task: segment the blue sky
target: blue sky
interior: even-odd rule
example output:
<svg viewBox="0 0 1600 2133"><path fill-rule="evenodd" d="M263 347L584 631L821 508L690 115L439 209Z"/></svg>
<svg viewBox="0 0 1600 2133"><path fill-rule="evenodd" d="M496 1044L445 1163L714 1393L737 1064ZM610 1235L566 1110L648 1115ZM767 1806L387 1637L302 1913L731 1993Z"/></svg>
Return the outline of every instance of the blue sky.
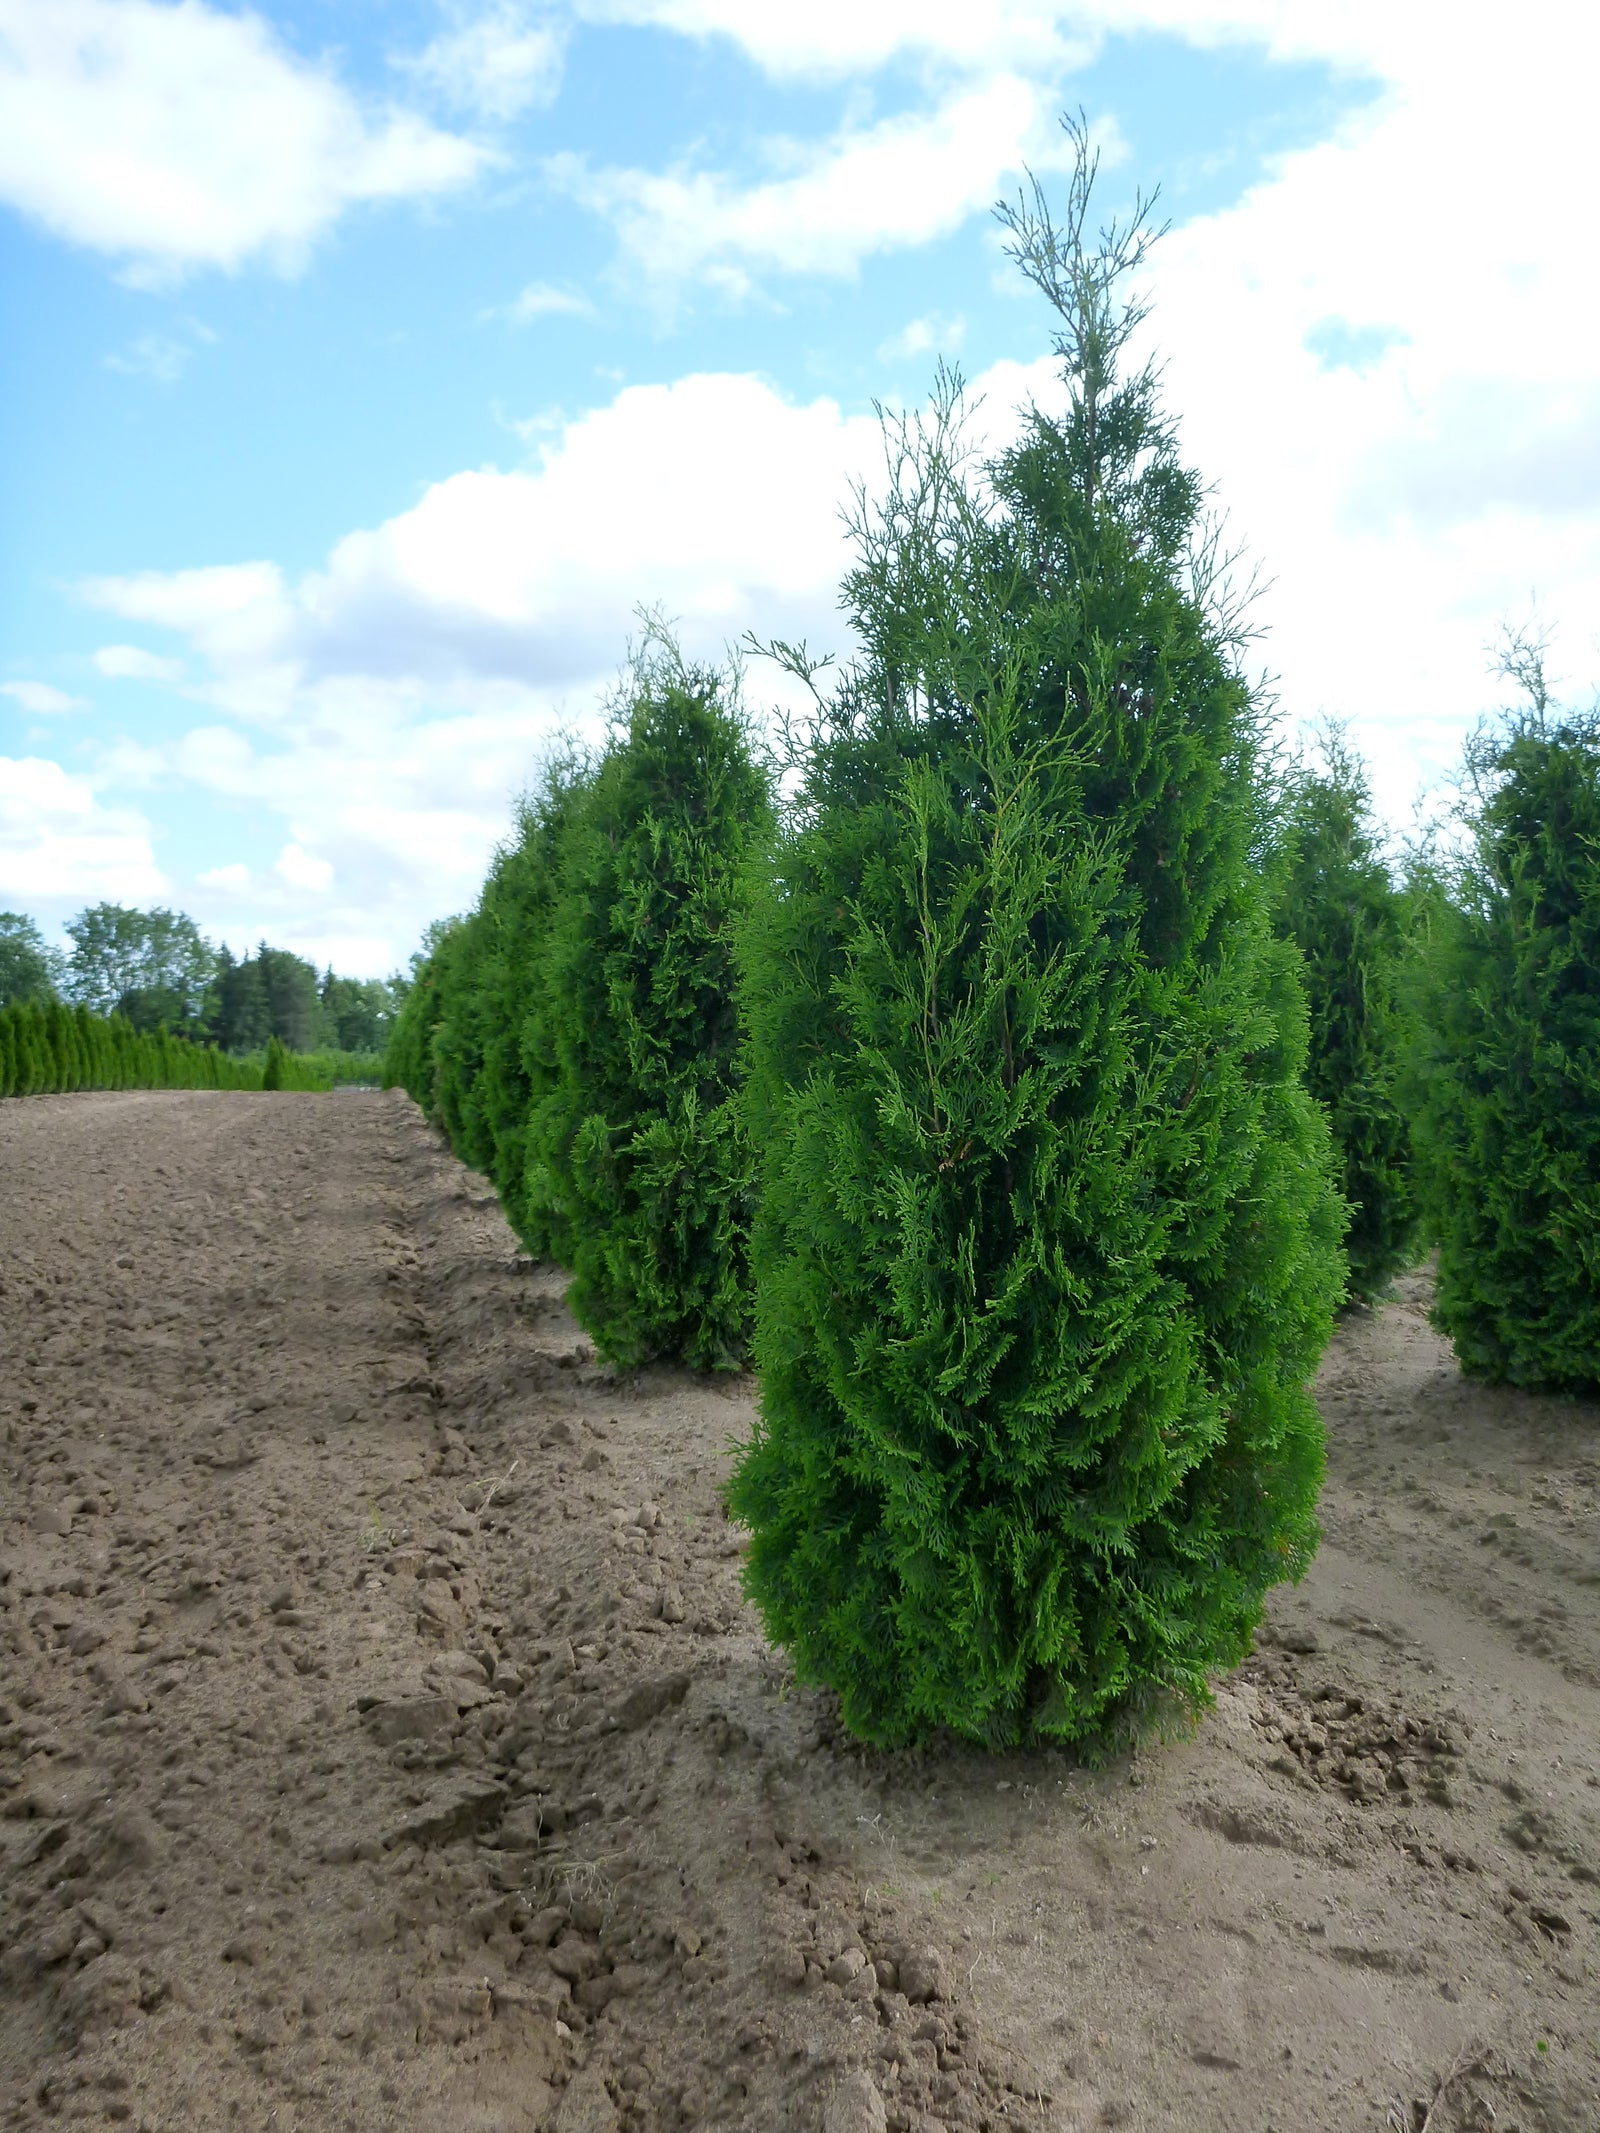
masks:
<svg viewBox="0 0 1600 2133"><path fill-rule="evenodd" d="M750 630L839 646L840 505L876 462L874 403L922 400L940 355L959 360L997 433L1019 397L1049 390L1048 320L1002 259L987 206L1030 163L1050 179L1062 107L1082 105L1103 145L1105 207L1157 186L1174 226L1152 269L1153 332L1188 449L1271 584L1259 611L1287 722L1347 717L1397 823L1494 695L1483 650L1501 616L1547 618L1559 684L1586 696L1596 662L1600 410L1579 272L1592 213L1581 86L1593 56L1569 9L1526 9L1514 47L1468 9L1446 51L1427 6L1166 0L1066 9L1042 0L819 0L804 12L732 0L306 0L249 11L199 0L0 0L0 454L0 903L55 925L95 898L174 903L238 947L264 935L363 974L395 967L429 918L466 905L545 735L596 720L641 604L662 606L706 654Z"/></svg>

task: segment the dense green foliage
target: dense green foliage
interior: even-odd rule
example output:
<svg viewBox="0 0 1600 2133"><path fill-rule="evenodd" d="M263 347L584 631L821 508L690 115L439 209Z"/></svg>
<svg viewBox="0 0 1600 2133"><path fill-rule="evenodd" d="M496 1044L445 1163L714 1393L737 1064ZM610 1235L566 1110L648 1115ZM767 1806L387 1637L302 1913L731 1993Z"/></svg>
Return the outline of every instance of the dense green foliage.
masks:
<svg viewBox="0 0 1600 2133"><path fill-rule="evenodd" d="M1052 230L1040 202L1008 213L1018 259L1057 307L1069 414L1028 413L1019 444L986 469L963 472L953 392L926 426L898 433L889 498L847 587L864 657L822 708L795 817L741 952L751 1135L763 1162L753 1248L760 1424L729 1491L732 1510L753 1529L748 1588L803 1679L837 1688L851 1730L878 1744L910 1740L941 1724L991 1745L1044 1737L1102 1746L1208 1699L1208 1675L1246 1653L1267 1586L1303 1572L1314 1548L1323 1436L1308 1388L1343 1277L1327 1124L1302 1085L1306 1017L1292 950L1275 938L1256 847L1262 834L1253 706L1218 617L1187 590L1185 552L1201 494L1158 411L1153 373L1120 379L1116 356L1137 318L1111 292L1144 251L1137 230L1082 241L1092 164L1081 143L1068 231Z"/></svg>
<svg viewBox="0 0 1600 2133"><path fill-rule="evenodd" d="M23 914L0 912L0 1008L31 1001L42 1005L58 995L62 973L62 958L47 946L34 922Z"/></svg>
<svg viewBox="0 0 1600 2133"><path fill-rule="evenodd" d="M516 837L498 854L474 912L432 928L389 1036L384 1084L405 1086L461 1156L493 1179L524 1244L573 1268L572 1307L608 1359L628 1364L668 1355L702 1368L736 1365L745 1355L749 1308L746 1254L752 1164L734 1101L738 1036L733 997L733 925L746 858L771 832L771 793L742 721L716 677L686 670L666 646L644 658L610 744L594 762L571 748L552 758L522 806Z"/></svg>
<svg viewBox="0 0 1600 2133"><path fill-rule="evenodd" d="M104 903L87 908L66 925L72 948L64 985L69 998L101 1015L118 1013L145 1032L165 1028L197 1034L215 967L215 953L190 917L164 909L145 911Z"/></svg>
<svg viewBox="0 0 1600 2133"><path fill-rule="evenodd" d="M703 1368L736 1367L745 1357L749 1311L747 1248L753 1166L738 1110L733 938L745 865L771 836L770 788L742 718L715 675L686 669L665 648L639 665L629 705L559 839L559 870L524 1049L547 1081L527 1121L526 1195L530 1208L544 1213L574 1274L570 1304L605 1356L626 1365L666 1356Z"/></svg>
<svg viewBox="0 0 1600 2133"><path fill-rule="evenodd" d="M310 1072L317 1087L378 1087L382 1085L385 1054L379 1050L343 1050L328 1046L318 1046L300 1056L306 1071Z"/></svg>
<svg viewBox="0 0 1600 2133"><path fill-rule="evenodd" d="M531 1014L542 974L564 841L589 789L590 769L581 754L568 748L553 756L520 806L516 837L496 855L476 910L439 940L428 971L425 1010L433 1016L428 1104L458 1155L494 1180L514 1227L529 1252L567 1259L570 1248L563 1207L550 1196L529 1197L526 1140L530 1114L552 1087L555 1071L541 1019Z"/></svg>
<svg viewBox="0 0 1600 2133"><path fill-rule="evenodd" d="M1600 715L1552 717L1537 670L1533 709L1480 734L1469 751L1468 843L1435 915L1418 1129L1440 1257L1435 1319L1453 1341L1463 1370L1499 1381L1593 1394L1600 1389Z"/></svg>
<svg viewBox="0 0 1600 2133"><path fill-rule="evenodd" d="M250 1052L275 1039L290 1049L307 1050L323 1036L317 972L312 964L286 950L272 949L263 941L253 956L236 961L226 947L220 950L206 1005L205 1026L212 1039L229 1051Z"/></svg>
<svg viewBox="0 0 1600 2133"><path fill-rule="evenodd" d="M433 1042L441 1017L439 966L449 938L462 921L451 919L431 922L419 951L411 958L411 972L384 1047L382 1078L384 1088L401 1087L437 1123Z"/></svg>
<svg viewBox="0 0 1600 2133"><path fill-rule="evenodd" d="M320 976L309 960L261 942L253 955L237 961L225 946L218 952L201 1019L205 1035L226 1050L243 1054L261 1049L275 1036L290 1051L326 1050L362 1054L382 1052L395 1011L392 982L337 977L331 969Z"/></svg>
<svg viewBox="0 0 1600 2133"><path fill-rule="evenodd" d="M1364 769L1335 732L1325 738L1321 764L1301 763L1288 778L1283 819L1286 852L1278 925L1303 955L1310 1030L1307 1085L1327 1109L1339 1162L1339 1183L1352 1213L1346 1241L1350 1296L1371 1301L1416 1254L1418 1219L1410 1131L1400 1089L1412 1027L1403 1006L1402 978L1406 951L1406 904L1381 856Z"/></svg>
<svg viewBox="0 0 1600 2133"><path fill-rule="evenodd" d="M32 1002L0 1009L0 1098L96 1089L201 1088L255 1090L270 1087L292 1090L327 1089L333 1085L325 1067L280 1049L270 1067L276 1078L267 1081L268 1060L243 1060L163 1030L142 1032L123 1015L103 1016L53 1000L44 1007Z"/></svg>

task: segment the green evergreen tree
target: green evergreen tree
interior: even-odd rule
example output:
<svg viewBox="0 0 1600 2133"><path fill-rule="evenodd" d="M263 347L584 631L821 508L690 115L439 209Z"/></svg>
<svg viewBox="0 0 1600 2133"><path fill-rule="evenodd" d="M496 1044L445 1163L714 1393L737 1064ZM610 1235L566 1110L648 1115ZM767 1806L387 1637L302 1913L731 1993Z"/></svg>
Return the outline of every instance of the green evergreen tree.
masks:
<svg viewBox="0 0 1600 2133"><path fill-rule="evenodd" d="M1201 486L1180 463L1151 369L1127 378L1118 359L1142 313L1117 295L1150 243L1142 202L1130 227L1087 234L1094 159L1072 127L1078 157L1065 229L1053 227L1039 191L1001 212L1018 263L1055 306L1068 412L1027 411L1019 444L982 470L962 462L959 391L948 385L928 422L893 430L888 500L859 521L860 557L846 593L863 656L820 710L796 811L742 947L751 1136L763 1161L753 1248L760 1421L729 1489L730 1508L753 1530L747 1588L802 1679L837 1689L846 1725L871 1743L903 1743L941 1725L993 1747L1045 1737L1101 1751L1161 1717L1204 1707L1211 1674L1247 1653L1267 1587L1302 1573L1314 1550L1323 1436L1308 1386L1344 1275L1327 1124L1302 1086L1306 1017L1292 950L1275 939L1257 848L1264 829L1254 706L1226 610L1196 594L1189 565Z"/></svg>
<svg viewBox="0 0 1600 2133"><path fill-rule="evenodd" d="M37 1001L24 1004L21 1015L22 1041L24 1056L21 1093L30 1095L49 1093L53 1078L43 1014Z"/></svg>
<svg viewBox="0 0 1600 2133"><path fill-rule="evenodd" d="M262 967L253 956L237 961L225 945L219 952L218 967L207 1004L206 1031L225 1052L248 1053L263 1048L272 1032L271 1013Z"/></svg>
<svg viewBox="0 0 1600 2133"><path fill-rule="evenodd" d="M70 1092L82 1086L82 1076L77 1057L76 1026L71 1011L57 999L52 999L44 1011L46 1039L52 1062L54 1087L60 1092Z"/></svg>
<svg viewBox="0 0 1600 2133"><path fill-rule="evenodd" d="M268 1091L283 1090L288 1084L288 1056L282 1042L275 1033L268 1041L262 1072L261 1089Z"/></svg>
<svg viewBox="0 0 1600 2133"><path fill-rule="evenodd" d="M308 961L286 950L272 949L264 941L258 946L255 961L260 971L268 1010L268 1028L287 1052L305 1052L319 1040L323 1023L316 968Z"/></svg>
<svg viewBox="0 0 1600 2133"><path fill-rule="evenodd" d="M737 1366L745 1355L749 1310L747 1250L752 1164L736 1105L737 1024L733 999L733 934L743 867L771 834L770 787L736 703L718 676L685 667L669 644L655 638L637 661L631 693L580 806L559 833L561 869L523 1050L530 1074L551 1076L527 1124L527 1220L548 1222L573 1270L570 1304L607 1358L626 1365L669 1356L701 1369Z"/></svg>
<svg viewBox="0 0 1600 2133"><path fill-rule="evenodd" d="M460 1159L485 1172L492 1156L492 1144L479 1138L469 1113L473 1091L482 1070L483 1029L479 994L485 928L479 911L466 914L439 943L432 960L431 974L436 1018L430 1041L429 1113Z"/></svg>
<svg viewBox="0 0 1600 2133"><path fill-rule="evenodd" d="M86 1065L86 1086L99 1089L109 1086L110 1062L107 1025L102 1018L95 1017L87 1007L80 1005L74 1010L78 1029L78 1040Z"/></svg>
<svg viewBox="0 0 1600 2133"><path fill-rule="evenodd" d="M1466 1372L1499 1382L1590 1395L1600 1392L1600 711L1564 715L1552 705L1545 681L1542 644L1512 637L1502 667L1527 689L1527 706L1480 730L1468 747L1463 847L1449 877L1450 896L1438 918L1426 996L1427 1031L1417 1083L1422 1104L1418 1127L1439 1261L1435 1316Z"/></svg>
<svg viewBox="0 0 1600 2133"><path fill-rule="evenodd" d="M1352 1213L1346 1243L1350 1296L1369 1302L1417 1253L1418 1218L1410 1130L1400 1087L1411 1037L1402 984L1407 942L1406 903L1381 855L1365 769L1336 729L1323 735L1320 762L1302 760L1287 778L1283 825L1286 852L1277 926L1303 956L1310 1030L1307 1083L1330 1117L1342 1191Z"/></svg>
<svg viewBox="0 0 1600 2133"><path fill-rule="evenodd" d="M382 1074L384 1088L403 1087L424 1112L436 1119L433 1044L441 1009L438 969L440 953L461 919L432 921L425 934L421 948L411 959L411 969L386 1043Z"/></svg>
<svg viewBox="0 0 1600 2133"><path fill-rule="evenodd" d="M495 856L476 912L458 928L439 964L439 1021L433 1038L438 1116L458 1155L493 1179L525 1249L535 1254L567 1258L569 1247L559 1209L534 1204L529 1199L526 1142L530 1114L556 1084L556 1063L539 1048L545 1021L535 1008L564 838L587 797L593 771L582 751L566 744L551 756L519 807L516 836Z"/></svg>

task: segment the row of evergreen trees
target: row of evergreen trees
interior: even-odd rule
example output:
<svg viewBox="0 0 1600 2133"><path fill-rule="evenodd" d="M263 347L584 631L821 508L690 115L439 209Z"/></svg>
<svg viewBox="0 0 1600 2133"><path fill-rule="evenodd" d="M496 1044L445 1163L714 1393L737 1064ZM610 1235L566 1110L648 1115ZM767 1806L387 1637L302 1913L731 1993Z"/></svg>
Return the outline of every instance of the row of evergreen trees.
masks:
<svg viewBox="0 0 1600 2133"><path fill-rule="evenodd" d="M332 1083L317 1063L289 1052L274 1036L260 1057L244 1060L164 1030L141 1031L121 1015L103 1016L53 1000L43 1006L36 1001L0 1008L0 1098L94 1090L160 1089L299 1090L327 1089Z"/></svg>
<svg viewBox="0 0 1600 2133"><path fill-rule="evenodd" d="M1331 736L1321 769L1301 769L1288 785L1281 833L1287 855L1280 926L1302 948L1313 1032L1307 1081L1329 1112L1350 1219L1348 1292L1368 1301L1428 1246L1439 1254L1435 1315L1466 1371L1498 1382L1592 1396L1600 1387L1600 819L1600 714L1559 713L1550 701L1539 643L1514 635L1502 655L1501 672L1520 685L1521 702L1482 726L1467 744L1461 798L1444 839L1413 853L1399 883L1382 862L1361 765Z"/></svg>
<svg viewBox="0 0 1600 2133"><path fill-rule="evenodd" d="M496 858L475 913L437 932L394 1026L384 1078L409 1088L465 1159L494 1179L523 1243L573 1269L572 1306L608 1357L627 1366L668 1355L700 1368L739 1367L748 1356L750 1306L747 1254L752 1188L749 1142L737 1105L734 943L747 866L771 847L771 782L731 689L718 676L687 668L664 638L645 645L609 746L593 757L571 747L552 760L523 806L517 838Z"/></svg>
<svg viewBox="0 0 1600 2133"><path fill-rule="evenodd" d="M102 903L88 907L67 923L70 955L49 948L34 921L23 914L0 911L0 1007L62 999L101 1014L118 1013L141 1032L164 1029L242 1056L260 1052L274 1036L287 1051L366 1055L370 1067L386 1041L397 1002L397 981L348 979L264 942L241 960L210 942L186 913Z"/></svg>
<svg viewBox="0 0 1600 2133"><path fill-rule="evenodd" d="M1149 367L1127 375L1125 348L1143 313L1118 293L1151 241L1143 216L1090 238L1094 162L1081 132L1065 227L1035 194L1001 210L1015 260L1055 309L1067 413L1027 410L1016 445L986 462L966 455L959 384L945 378L930 416L892 429L887 501L857 515L858 559L844 594L861 655L830 687L800 649L774 648L814 688L817 714L777 778L754 744L732 685L649 646L603 751L550 764L471 916L437 931L393 1034L388 1069L497 1184L524 1242L573 1268L573 1306L609 1358L757 1366L761 1414L729 1495L753 1535L748 1588L803 1679L830 1684L862 1738L902 1742L941 1724L993 1745L1046 1737L1103 1746L1206 1701L1208 1676L1246 1652L1266 1588L1310 1561L1323 1439L1307 1386L1341 1298L1375 1294L1430 1233L1441 1240L1441 1313L1467 1365L1528 1381L1594 1385L1593 1055L1596 746L1588 728L1524 720L1484 750L1468 860L1397 889L1378 851L1360 767L1340 748L1280 781L1264 756L1264 709L1241 673L1242 626L1205 566L1201 483L1182 463ZM1588 1110L1553 1136L1534 1120L1556 1093Z"/></svg>

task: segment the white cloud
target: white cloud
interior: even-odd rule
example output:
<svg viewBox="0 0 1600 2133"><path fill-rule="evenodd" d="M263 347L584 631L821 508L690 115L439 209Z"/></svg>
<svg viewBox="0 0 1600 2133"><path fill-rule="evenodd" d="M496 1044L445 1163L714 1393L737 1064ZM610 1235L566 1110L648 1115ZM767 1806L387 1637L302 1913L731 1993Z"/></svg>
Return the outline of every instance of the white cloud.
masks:
<svg viewBox="0 0 1600 2133"><path fill-rule="evenodd" d="M1546 3L1519 14L1516 37L1426 35L1420 14L1365 5L1293 16L1262 6L1271 36L1361 43L1360 60L1383 81L1383 93L1318 146L1285 157L1233 208L1175 231L1155 255L1153 328L1187 453L1217 484L1235 525L1276 583L1261 608L1273 631L1264 648L1292 714L1349 716L1393 818L1403 820L1416 787L1454 764L1463 731L1498 694L1483 653L1499 619L1539 591L1541 610L1560 620L1570 688L1581 699L1600 672L1600 392L1594 381L1591 291L1574 264L1589 248L1589 95L1600 39L1592 19Z"/></svg>
<svg viewBox="0 0 1600 2133"><path fill-rule="evenodd" d="M0 902L38 914L101 900L146 902L162 898L168 887L154 860L147 827L136 814L102 807L91 784L46 758L0 758Z"/></svg>
<svg viewBox="0 0 1600 2133"><path fill-rule="evenodd" d="M503 318L516 325L525 325L541 317L555 315L589 316L594 308L584 295L539 282L527 285L508 305L492 307L482 315L486 318Z"/></svg>
<svg viewBox="0 0 1600 2133"><path fill-rule="evenodd" d="M195 878L202 888L232 896L242 895L249 891L252 879L250 869L244 863L233 863L199 872Z"/></svg>
<svg viewBox="0 0 1600 2133"><path fill-rule="evenodd" d="M698 39L724 38L736 45L754 65L775 78L835 78L872 73L896 61L920 61L926 67L974 76L1010 69L1056 78L1093 60L1107 36L1159 31L1201 47L1247 44L1279 59L1325 59L1341 65L1365 66L1375 45L1406 45L1423 60L1437 44L1437 25L1426 9L1397 7L1389 0L1341 0L1340 7L1308 7L1303 0L869 0L815 0L803 7L774 5L772 0L573 0L577 14L590 23L649 25ZM1572 11L1555 0L1544 3L1570 27ZM1461 16L1463 36L1489 17Z"/></svg>
<svg viewBox="0 0 1600 2133"><path fill-rule="evenodd" d="M49 716L73 712L85 708L85 700L71 695L50 684L28 680L0 683L0 694L12 698L28 715Z"/></svg>
<svg viewBox="0 0 1600 2133"><path fill-rule="evenodd" d="M756 377L702 374L667 385L634 387L549 436L525 468L466 472L432 487L409 512L338 542L323 569L293 583L268 562L96 580L82 589L93 605L178 635L208 672L188 690L211 706L210 719L171 743L118 747L101 767L125 787L175 785L206 801L238 801L282 820L288 839L278 861L249 878L249 902L282 938L325 960L328 940L365 940L365 969L394 968L432 916L469 904L529 767L558 723L596 724L644 601L676 617L689 655L716 658L747 629L838 641L835 590L846 551L839 511L853 477L877 464L877 424L824 400L797 406ZM198 886L196 916L226 924L247 888L213 869Z"/></svg>
<svg viewBox="0 0 1600 2133"><path fill-rule="evenodd" d="M979 73L1007 66L1054 73L1089 56L1081 28L1089 9L1023 0L811 0L804 6L778 5L772 0L578 0L578 12L587 21L648 25L699 38L722 36L736 43L759 68L778 77L828 77L873 71L902 56L930 58Z"/></svg>
<svg viewBox="0 0 1600 2133"><path fill-rule="evenodd" d="M192 346L160 334L146 334L138 337L125 349L110 353L103 358L104 368L121 374L148 378L159 383L174 383L182 376L193 354Z"/></svg>
<svg viewBox="0 0 1600 2133"><path fill-rule="evenodd" d="M748 185L719 173L683 168L659 174L635 169L591 169L576 156L553 157L546 166L553 183L614 223L634 277L661 290L698 275L740 295L763 269L850 277L876 252L930 242L986 207L1025 161L1046 169L1060 156L1053 95L1046 87L1007 73L955 92L932 108L845 129L824 143L767 143L776 174Z"/></svg>
<svg viewBox="0 0 1600 2133"><path fill-rule="evenodd" d="M946 317L936 312L912 320L899 332L885 340L876 351L880 361L887 363L907 360L937 352L952 355L959 350L965 340L966 324L965 316Z"/></svg>
<svg viewBox="0 0 1600 2133"><path fill-rule="evenodd" d="M149 572L87 581L81 590L91 604L130 620L190 635L208 656L221 660L249 660L280 641L288 604L279 567L266 561L234 565L205 566L173 572Z"/></svg>
<svg viewBox="0 0 1600 2133"><path fill-rule="evenodd" d="M526 8L504 0L476 16L456 7L457 24L418 53L396 63L440 94L449 104L490 121L507 121L552 98L560 80L565 41L561 28L550 19L535 19Z"/></svg>
<svg viewBox="0 0 1600 2133"><path fill-rule="evenodd" d="M324 569L291 587L270 562L92 580L82 590L94 606L184 634L224 680L229 708L266 720L299 689L363 685L428 691L461 683L552 690L589 685L615 666L639 603L660 603L681 619L691 649L712 652L763 615L777 628L825 610L844 555L839 513L850 479L877 451L872 418L845 418L829 399L795 406L757 377L698 374L669 385L635 386L565 427L524 470L465 472L433 486L411 511L339 542Z"/></svg>
<svg viewBox="0 0 1600 2133"><path fill-rule="evenodd" d="M289 841L284 847L276 863L276 871L289 889L325 892L333 880L334 869L331 863L307 853L297 842Z"/></svg>
<svg viewBox="0 0 1600 2133"><path fill-rule="evenodd" d="M307 63L284 48L258 14L225 12L196 0L0 0L0 198L59 236L126 262L129 277L151 285L199 268L233 269L262 254L283 269L296 268L317 236L354 203L436 195L467 183L485 166L486 150L399 109L366 114L327 69Z"/></svg>
<svg viewBox="0 0 1600 2133"><path fill-rule="evenodd" d="M110 679L130 679L166 683L180 682L184 675L183 663L175 659L161 657L137 646L117 644L100 648L93 654L93 662L99 672Z"/></svg>

